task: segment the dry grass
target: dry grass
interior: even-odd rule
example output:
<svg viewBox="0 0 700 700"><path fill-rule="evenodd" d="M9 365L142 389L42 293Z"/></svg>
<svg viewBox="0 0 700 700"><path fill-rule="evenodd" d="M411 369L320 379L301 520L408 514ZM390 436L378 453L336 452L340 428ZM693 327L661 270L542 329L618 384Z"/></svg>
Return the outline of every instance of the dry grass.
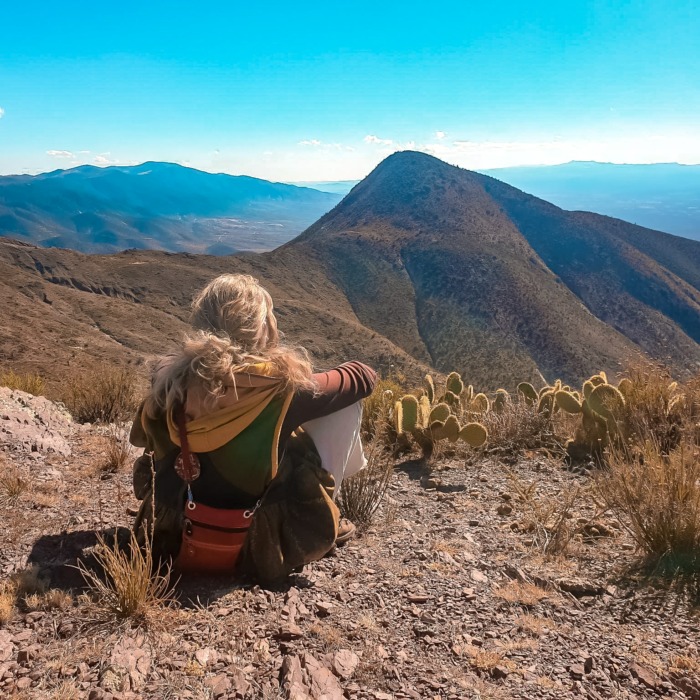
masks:
<svg viewBox="0 0 700 700"><path fill-rule="evenodd" d="M99 473L104 476L116 474L123 470L129 461L131 454L131 449L128 438L128 432L123 423L115 423L109 425L106 437L107 441L107 447L104 461L99 464Z"/></svg>
<svg viewBox="0 0 700 700"><path fill-rule="evenodd" d="M0 372L0 386L6 387L12 390L17 390L37 396L42 395L46 389L46 384L44 380L40 375L32 373L17 373L12 370Z"/></svg>
<svg viewBox="0 0 700 700"><path fill-rule="evenodd" d="M134 624L147 626L154 621L159 611L174 603L170 580L170 567L165 567L162 571L157 571L153 561L152 550L150 544L140 548L132 532L128 548L120 548L118 543L109 544L100 537L95 553L95 560L103 571L99 573L88 568L84 563L79 561L78 567L90 591L98 616L124 621L128 620Z"/></svg>
<svg viewBox="0 0 700 700"><path fill-rule="evenodd" d="M49 692L48 699L51 700L76 700L81 697L81 692L73 681L64 681Z"/></svg>
<svg viewBox="0 0 700 700"><path fill-rule="evenodd" d="M598 479L599 494L628 529L638 545L646 554L650 563L669 571L685 571L700 572L700 448L687 440L668 453L664 452L659 444L649 440L637 451L613 451L609 456L609 471Z"/></svg>
<svg viewBox="0 0 700 700"><path fill-rule="evenodd" d="M16 598L14 590L6 583L0 584L0 626L3 626L10 622L14 616L16 610L15 608Z"/></svg>
<svg viewBox="0 0 700 700"><path fill-rule="evenodd" d="M470 656L469 661L470 666L479 673L491 675L497 667L502 667L510 671L515 670L515 665L512 661L505 659L501 653L494 651L480 649Z"/></svg>
<svg viewBox="0 0 700 700"><path fill-rule="evenodd" d="M381 438L376 436L365 448L368 463L366 468L357 474L343 481L337 500L342 516L348 518L361 530L369 527L384 499L393 474L394 460L383 444Z"/></svg>
<svg viewBox="0 0 700 700"><path fill-rule="evenodd" d="M102 371L83 374L77 374L66 380L60 393L60 397L76 421L83 423L116 423L130 419L135 411L137 400L137 378L133 371L127 368L106 368Z"/></svg>
<svg viewBox="0 0 700 700"><path fill-rule="evenodd" d="M495 590L494 595L511 604L519 604L528 607L533 607L540 603L541 601L550 597L549 593L543 589L529 582L525 582L513 581Z"/></svg>
<svg viewBox="0 0 700 700"><path fill-rule="evenodd" d="M19 603L26 605L26 600L45 595L48 587L46 582L39 575L39 568L34 565L12 575L0 583L0 625L6 625L14 616Z"/></svg>
<svg viewBox="0 0 700 700"><path fill-rule="evenodd" d="M528 635L534 637L539 637L556 627L556 623L549 619L526 613L517 618L516 623L519 630Z"/></svg>
<svg viewBox="0 0 700 700"><path fill-rule="evenodd" d="M555 556L565 554L573 540L585 530L587 524L597 521L607 511L605 506L600 506L590 518L577 520L574 516L583 503L595 504L593 489L575 484L556 491L541 493L538 489L538 483L534 481L529 483L523 481L513 472L509 476L510 484L516 495L517 503L523 514L520 523L521 529L531 534L534 546L547 556Z"/></svg>
<svg viewBox="0 0 700 700"><path fill-rule="evenodd" d="M688 673L700 678L700 657L696 655L687 654L683 655L676 655L670 658L669 663L669 668L674 671L678 671L684 673Z"/></svg>
<svg viewBox="0 0 700 700"><path fill-rule="evenodd" d="M390 428L392 411L395 402L407 392L401 386L402 377L393 376L389 378L380 380L371 395L363 401L363 410L361 430L363 439L369 441L376 437L386 437L393 432Z"/></svg>
<svg viewBox="0 0 700 700"><path fill-rule="evenodd" d="M9 464L6 458L0 454L0 499L14 505L28 488L27 482L21 477L18 469L13 465Z"/></svg>
<svg viewBox="0 0 700 700"><path fill-rule="evenodd" d="M517 453L527 450L543 448L552 449L561 449L562 442L553 432L552 422L548 417L537 412L536 407L528 405L523 401L516 398L505 406L502 412L498 413L490 411L479 419L487 429L489 434L488 449Z"/></svg>
<svg viewBox="0 0 700 700"><path fill-rule="evenodd" d="M25 606L29 611L40 610L46 611L53 610L65 610L71 607L73 603L73 598L68 592L57 589L51 589L43 593L33 593L25 596L24 601Z"/></svg>
<svg viewBox="0 0 700 700"><path fill-rule="evenodd" d="M323 643L324 649L331 650L336 650L341 648L345 640L341 632L336 623L322 622L316 622L310 626L308 632Z"/></svg>
<svg viewBox="0 0 700 700"><path fill-rule="evenodd" d="M679 444L687 419L693 408L692 403L700 399L700 392L696 382L692 382L685 386L679 386L672 378L666 369L660 366L648 364L639 364L632 367L626 374L631 383L630 389L625 395L625 406L620 421L625 435L634 442L642 442L652 440L659 445L662 451L667 452Z"/></svg>

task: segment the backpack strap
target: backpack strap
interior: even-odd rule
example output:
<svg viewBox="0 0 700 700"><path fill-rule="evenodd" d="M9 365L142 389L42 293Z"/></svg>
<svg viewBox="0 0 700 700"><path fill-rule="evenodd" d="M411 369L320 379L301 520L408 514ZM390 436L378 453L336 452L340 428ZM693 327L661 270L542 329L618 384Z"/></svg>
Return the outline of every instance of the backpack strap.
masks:
<svg viewBox="0 0 700 700"><path fill-rule="evenodd" d="M175 411L175 417L179 434L181 451L176 460L175 465L175 469L179 476L186 482L187 488L187 508L192 511L196 506L192 495L191 484L199 476L201 468L198 457L190 449L187 434L184 406L182 406Z"/></svg>

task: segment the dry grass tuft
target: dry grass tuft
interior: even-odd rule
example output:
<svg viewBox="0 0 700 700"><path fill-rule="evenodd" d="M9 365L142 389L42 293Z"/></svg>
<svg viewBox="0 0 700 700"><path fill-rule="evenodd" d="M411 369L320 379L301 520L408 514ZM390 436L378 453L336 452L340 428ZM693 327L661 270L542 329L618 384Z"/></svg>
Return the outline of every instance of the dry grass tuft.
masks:
<svg viewBox="0 0 700 700"><path fill-rule="evenodd" d="M546 618L537 616L527 613L526 613L519 616L516 622L519 630L528 635L534 637L539 637L551 630L556 626L556 623Z"/></svg>
<svg viewBox="0 0 700 700"><path fill-rule="evenodd" d="M495 651L485 650L480 649L470 656L469 661L470 666L476 671L482 674L487 674L492 675L497 667L501 667L511 671L515 670L515 664L511 661L503 657L503 655Z"/></svg>
<svg viewBox="0 0 700 700"><path fill-rule="evenodd" d="M8 461L0 453L0 499L14 505L28 488L27 482L20 476L20 473L16 466L8 464Z"/></svg>
<svg viewBox="0 0 700 700"><path fill-rule="evenodd" d="M48 700L76 700L82 696L81 692L77 687L73 681L64 681L51 690L48 696Z"/></svg>
<svg viewBox="0 0 700 700"><path fill-rule="evenodd" d="M0 372L0 386L28 393L37 396L42 395L46 389L46 384L44 380L40 375L32 373L17 373L12 370Z"/></svg>
<svg viewBox="0 0 700 700"><path fill-rule="evenodd" d="M667 370L660 366L648 364L639 364L632 367L626 374L631 383L629 391L625 394L625 406L620 421L625 435L636 442L642 443L649 439L658 443L662 451L667 452L679 444L686 419L692 408L693 400L697 400L700 395L693 382L686 386L681 386L674 382Z"/></svg>
<svg viewBox="0 0 700 700"><path fill-rule="evenodd" d="M134 412L137 404L137 377L129 368L107 368L102 371L75 375L64 382L61 398L76 421L83 423L115 423L129 419Z"/></svg>
<svg viewBox="0 0 700 700"><path fill-rule="evenodd" d="M99 472L104 476L113 475L122 471L129 461L131 454L131 449L128 437L128 432L123 423L115 423L109 425L107 435L107 446L105 459L99 466Z"/></svg>
<svg viewBox="0 0 700 700"><path fill-rule="evenodd" d="M16 597L13 588L5 582L0 585L0 626L3 626L10 622L14 616L16 609L15 610Z"/></svg>
<svg viewBox="0 0 700 700"><path fill-rule="evenodd" d="M602 505L589 519L576 520L574 516L578 507L583 503L595 503L593 491L591 487L584 487L577 484L566 487L556 492L544 493L539 492L537 481L527 483L511 472L509 480L523 515L520 521L521 529L531 534L534 546L547 556L565 555L573 539L583 533L587 525L597 521L608 509Z"/></svg>
<svg viewBox="0 0 700 700"><path fill-rule="evenodd" d="M40 577L40 570L37 565L33 565L10 576L10 582L14 590L17 599L24 598L27 596L35 594L44 594L48 589L48 584L45 579Z"/></svg>
<svg viewBox="0 0 700 700"><path fill-rule="evenodd" d="M97 608L98 615L123 621L127 620L137 625L149 626L159 611L175 602L170 582L171 572L170 567L163 567L162 572L155 569L150 543L142 548L138 545L135 535L131 533L129 546L121 549L117 543L108 544L103 538L99 538L95 553L96 562L103 569L104 579L100 574L88 568L84 563L79 561L77 567L81 573L90 591L92 599Z"/></svg>
<svg viewBox="0 0 700 700"><path fill-rule="evenodd" d="M649 440L637 451L612 451L609 456L609 470L598 478L599 495L618 516L628 529L638 545L646 554L650 563L668 572L675 571L700 572L700 447L687 440L666 454L659 444Z"/></svg>
<svg viewBox="0 0 700 700"><path fill-rule="evenodd" d="M400 385L401 378L393 376L389 378L380 380L371 395L363 401L363 410L361 432L364 440L370 441L376 437L387 438L393 432L390 428L392 411L395 402L407 392Z"/></svg>
<svg viewBox="0 0 700 700"><path fill-rule="evenodd" d="M537 412L536 407L527 405L524 401L514 400L506 405L500 413L490 411L481 417L480 421L487 428L489 436L488 446L491 451L495 450L513 453L542 448L560 450L563 441L557 438L553 431L552 422L549 417Z"/></svg>
<svg viewBox="0 0 700 700"><path fill-rule="evenodd" d="M366 468L357 474L343 481L337 500L342 516L348 518L361 530L368 528L385 498L386 493L393 474L394 460L382 443L381 438L377 435L365 448L368 463Z"/></svg>
<svg viewBox="0 0 700 700"><path fill-rule="evenodd" d="M7 624L14 616L18 603L32 597L44 595L48 587L46 581L39 577L39 568L34 565L12 575L4 581L0 582L0 625Z"/></svg>
<svg viewBox="0 0 700 700"><path fill-rule="evenodd" d="M43 610L43 611L58 610L65 610L71 607L73 603L73 598L68 592L57 589L51 589L43 593L34 593L25 596L24 603L28 611Z"/></svg>
<svg viewBox="0 0 700 700"><path fill-rule="evenodd" d="M543 600L549 598L550 594L543 589L529 582L525 582L513 581L493 591L495 596L504 600L509 603L522 605L526 607L534 607Z"/></svg>

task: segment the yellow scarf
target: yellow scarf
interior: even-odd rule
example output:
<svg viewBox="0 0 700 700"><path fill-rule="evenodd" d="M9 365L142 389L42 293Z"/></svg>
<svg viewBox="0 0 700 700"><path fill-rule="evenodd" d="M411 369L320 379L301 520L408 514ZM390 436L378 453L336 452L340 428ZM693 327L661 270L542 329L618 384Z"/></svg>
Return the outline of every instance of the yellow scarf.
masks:
<svg viewBox="0 0 700 700"><path fill-rule="evenodd" d="M236 373L236 386L229 389L236 392L236 400L232 405L221 408L186 423L187 435L190 449L194 452L208 452L218 449L237 436L250 425L279 393L284 380L270 375L271 368L266 362L247 367L245 372ZM179 429L170 411L166 417L171 441L180 447Z"/></svg>

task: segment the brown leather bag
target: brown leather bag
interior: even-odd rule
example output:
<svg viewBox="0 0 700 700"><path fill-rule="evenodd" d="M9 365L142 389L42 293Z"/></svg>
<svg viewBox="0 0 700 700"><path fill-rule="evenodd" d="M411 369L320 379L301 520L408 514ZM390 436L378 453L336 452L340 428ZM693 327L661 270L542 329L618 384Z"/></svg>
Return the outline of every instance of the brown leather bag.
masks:
<svg viewBox="0 0 700 700"><path fill-rule="evenodd" d="M184 410L179 410L176 417L181 445L181 452L176 459L175 468L179 475L187 483L187 492L182 533L182 544L174 565L178 570L183 572L216 574L233 573L246 539L255 509L231 509L215 508L195 502L192 496L191 484L199 475L200 464L197 456L190 451L186 432Z"/></svg>

